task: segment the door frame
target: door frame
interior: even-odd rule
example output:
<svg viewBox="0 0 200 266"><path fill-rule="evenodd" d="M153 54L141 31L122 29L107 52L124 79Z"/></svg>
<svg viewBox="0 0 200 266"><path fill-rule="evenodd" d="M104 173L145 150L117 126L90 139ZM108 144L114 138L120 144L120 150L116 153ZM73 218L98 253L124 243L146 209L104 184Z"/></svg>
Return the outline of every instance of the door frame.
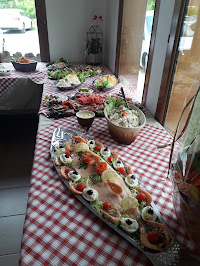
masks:
<svg viewBox="0 0 200 266"><path fill-rule="evenodd" d="M45 1L37 0L35 0L35 5L37 22L38 30L39 41L40 49L40 54L41 62L49 62L50 60L49 42L48 33L47 21L46 12L46 8Z"/></svg>
<svg viewBox="0 0 200 266"><path fill-rule="evenodd" d="M171 27L170 32L168 39L168 44L163 71L160 88L155 116L156 120L161 124L164 126L165 121L169 102L174 75L176 66L176 62L175 61L177 57L179 41L180 39L181 31L185 10L186 4L189 0L175 0L174 8Z"/></svg>

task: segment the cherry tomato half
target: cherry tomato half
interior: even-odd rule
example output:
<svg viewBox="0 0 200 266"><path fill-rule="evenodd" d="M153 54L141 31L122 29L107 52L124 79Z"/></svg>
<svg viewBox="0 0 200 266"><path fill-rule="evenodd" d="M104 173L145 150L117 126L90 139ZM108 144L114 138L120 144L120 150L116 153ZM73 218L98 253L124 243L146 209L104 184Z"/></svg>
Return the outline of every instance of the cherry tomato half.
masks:
<svg viewBox="0 0 200 266"><path fill-rule="evenodd" d="M83 162L87 163L91 162L92 158L92 157L89 156L87 152L83 154L81 159L82 159Z"/></svg>
<svg viewBox="0 0 200 266"><path fill-rule="evenodd" d="M95 145L94 150L99 152L101 149L101 147L100 146L96 146Z"/></svg>
<svg viewBox="0 0 200 266"><path fill-rule="evenodd" d="M100 174L102 174L107 168L107 163L105 162L99 162L101 163L97 164L96 169L96 171Z"/></svg>
<svg viewBox="0 0 200 266"><path fill-rule="evenodd" d="M69 156L71 156L71 153L68 151L66 151L65 154Z"/></svg>
<svg viewBox="0 0 200 266"><path fill-rule="evenodd" d="M107 211L111 209L112 207L111 203L109 202L104 202L103 204L103 208L102 206L103 210Z"/></svg>
<svg viewBox="0 0 200 266"><path fill-rule="evenodd" d="M78 183L76 187L77 190L82 192L85 188L86 187L84 183Z"/></svg>
<svg viewBox="0 0 200 266"><path fill-rule="evenodd" d="M71 171L73 170L70 168L66 168L65 171L66 175L67 174Z"/></svg>
<svg viewBox="0 0 200 266"><path fill-rule="evenodd" d="M123 167L121 167L117 169L119 173L124 174L126 173L126 169Z"/></svg>
<svg viewBox="0 0 200 266"><path fill-rule="evenodd" d="M136 199L137 199L139 203L145 200L146 199L146 195L142 192L141 192L137 194Z"/></svg>
<svg viewBox="0 0 200 266"><path fill-rule="evenodd" d="M111 156L108 157L108 162L112 163L112 161L113 157Z"/></svg>
<svg viewBox="0 0 200 266"><path fill-rule="evenodd" d="M153 231L148 233L148 238L151 244L155 244L159 243L159 234L157 232Z"/></svg>

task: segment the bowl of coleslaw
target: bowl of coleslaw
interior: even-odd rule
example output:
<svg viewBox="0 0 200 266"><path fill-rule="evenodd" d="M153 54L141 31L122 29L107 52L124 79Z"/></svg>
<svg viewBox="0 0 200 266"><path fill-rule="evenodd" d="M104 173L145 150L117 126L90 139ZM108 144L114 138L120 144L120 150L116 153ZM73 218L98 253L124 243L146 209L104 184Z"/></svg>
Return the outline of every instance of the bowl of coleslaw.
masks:
<svg viewBox="0 0 200 266"><path fill-rule="evenodd" d="M123 144L128 144L128 145L134 142L140 131L144 126L146 122L146 118L144 114L140 109L135 106L131 104L129 104L129 108L126 107L116 102L116 105L113 104L111 109L109 106L109 104L105 106L104 110L105 118L106 118L109 132L113 139Z"/></svg>

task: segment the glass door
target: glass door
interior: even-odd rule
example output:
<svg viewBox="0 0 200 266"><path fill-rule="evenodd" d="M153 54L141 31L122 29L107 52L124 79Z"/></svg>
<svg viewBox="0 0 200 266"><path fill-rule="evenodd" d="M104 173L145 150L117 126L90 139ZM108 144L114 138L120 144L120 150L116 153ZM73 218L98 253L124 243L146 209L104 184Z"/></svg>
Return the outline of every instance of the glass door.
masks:
<svg viewBox="0 0 200 266"><path fill-rule="evenodd" d="M149 55L149 51L154 13L154 9L156 0L139 0L141 1L133 0L125 0L124 2L122 19L121 40L120 50L119 65L119 77L126 87L127 87L133 92L134 98L138 103L142 102L143 91L144 87L145 75L147 67L147 63Z"/></svg>
<svg viewBox="0 0 200 266"><path fill-rule="evenodd" d="M185 13L181 31L180 39L178 49L178 51L175 62L176 66L173 75L173 80L169 97L168 101L168 105L166 109L164 126L170 133L174 134L175 132L176 126L180 118L182 110L187 101L197 92L200 82L200 56L199 58L200 50L200 1L194 0L189 0L186 4L185 9ZM181 121L181 125L180 128L182 128L185 123L189 109Z"/></svg>

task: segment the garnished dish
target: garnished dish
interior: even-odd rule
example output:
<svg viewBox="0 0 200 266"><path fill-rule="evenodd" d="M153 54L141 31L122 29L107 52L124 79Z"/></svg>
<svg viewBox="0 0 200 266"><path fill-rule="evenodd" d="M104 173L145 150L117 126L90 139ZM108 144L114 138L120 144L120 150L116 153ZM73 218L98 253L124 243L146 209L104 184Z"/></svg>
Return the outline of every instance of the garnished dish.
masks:
<svg viewBox="0 0 200 266"><path fill-rule="evenodd" d="M93 82L94 86L99 89L108 89L113 87L119 83L117 79L115 79L117 78L109 74L107 75L105 75L101 77Z"/></svg>
<svg viewBox="0 0 200 266"><path fill-rule="evenodd" d="M146 254L161 253L169 249L173 242L168 229L163 222L160 214L152 201L152 197L148 191L140 185L139 176L132 170L131 166L124 163L118 153L97 140L73 135L73 132L66 129L59 128L54 131L51 146L51 156L57 171L64 183L78 198L82 202L95 214L134 245ZM62 132L65 137L59 141L53 137Z"/></svg>
<svg viewBox="0 0 200 266"><path fill-rule="evenodd" d="M71 74L67 74L63 79L61 79L55 83L55 86L60 89L62 90L69 89L73 89L77 87L82 83L83 83L85 79L84 78L79 76L75 73L69 73Z"/></svg>
<svg viewBox="0 0 200 266"><path fill-rule="evenodd" d="M105 104L109 120L115 125L123 127L129 127L129 128L133 127L137 127L141 125L140 116L138 111L134 109L131 109L125 106L123 100L120 100L116 101L116 98L112 97L108 97L109 103L110 104Z"/></svg>
<svg viewBox="0 0 200 266"><path fill-rule="evenodd" d="M10 70L7 70L4 66L0 65L0 76L6 76L10 74Z"/></svg>
<svg viewBox="0 0 200 266"><path fill-rule="evenodd" d="M28 64L34 61L32 60L31 60L23 56L18 58L13 58L13 60L11 61L17 62L23 64Z"/></svg>
<svg viewBox="0 0 200 266"><path fill-rule="evenodd" d="M48 108L47 117L52 118L60 118L68 116L75 115L77 111L82 110L87 110L95 112L96 117L97 116L104 116L104 104L107 100L107 96L102 96L95 94L90 95L86 95L82 93L78 93L72 98L74 99L68 99L68 97L63 98L59 98L58 96L49 95L45 97L45 104Z"/></svg>
<svg viewBox="0 0 200 266"><path fill-rule="evenodd" d="M103 69L103 68L98 66L94 66L86 65L88 66L78 65L80 66L75 66L74 68L74 72L75 70L78 74L79 73L85 74L85 77L100 75L102 73Z"/></svg>
<svg viewBox="0 0 200 266"><path fill-rule="evenodd" d="M22 57L16 58L12 58L11 62L14 68L19 71L24 72L28 72L35 71L37 65L37 61L31 60L23 56Z"/></svg>
<svg viewBox="0 0 200 266"><path fill-rule="evenodd" d="M62 79L67 75L73 72L71 71L66 68L63 69L58 69L47 72L47 74L48 78L57 80Z"/></svg>
<svg viewBox="0 0 200 266"><path fill-rule="evenodd" d="M47 64L48 71L49 70L62 69L70 65L70 64L69 60L66 60L61 57L61 59L60 57L57 61Z"/></svg>
<svg viewBox="0 0 200 266"><path fill-rule="evenodd" d="M138 108L132 104L129 104L127 108L124 101L121 99L114 97L108 97L108 102L110 103L105 103L105 106L104 113L107 121L108 129L112 137L112 138L121 143L126 144L131 144L136 138L140 131L144 126L146 122L146 119L144 113Z"/></svg>
<svg viewBox="0 0 200 266"><path fill-rule="evenodd" d="M70 66L70 67L66 65L65 64L63 68L49 68L50 71L47 74L48 78L57 80L62 79L67 75L71 73L76 73L80 78L84 79L87 77L91 76L100 75L102 72L102 68L98 67L85 66L81 65L77 66Z"/></svg>

